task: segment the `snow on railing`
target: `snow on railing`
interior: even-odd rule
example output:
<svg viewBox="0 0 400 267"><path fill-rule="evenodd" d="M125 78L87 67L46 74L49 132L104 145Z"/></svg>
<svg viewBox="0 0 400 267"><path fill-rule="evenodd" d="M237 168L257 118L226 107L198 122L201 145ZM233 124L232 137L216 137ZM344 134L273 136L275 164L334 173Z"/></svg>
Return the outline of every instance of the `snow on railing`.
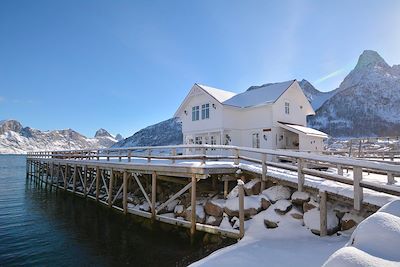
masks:
<svg viewBox="0 0 400 267"><path fill-rule="evenodd" d="M105 160L118 159L121 163L124 159L128 162L133 163L135 159L147 159L147 163L151 163L154 160L170 160L173 165L180 160L189 160L200 161L205 164L207 161L224 160L232 160L235 165L246 162L256 163L261 165L262 182L261 187L264 189L267 178L269 166L297 172L298 179L297 183L299 192L303 190L305 180L304 175L310 175L337 182L353 186L354 198L354 208L360 211L363 199L363 188L367 188L379 192L400 196L400 188L391 184L395 184L395 177L400 175L400 165L396 165L342 156L326 155L315 153L283 150L261 149L232 146L214 145L178 145L176 146L134 147L122 148L94 149L82 150L48 151L32 152L28 153L28 158L61 159L88 160ZM383 173L387 175L387 185L374 183L363 180L363 171ZM343 169L353 169L353 179L343 176ZM335 167L338 173L330 173L322 170L323 167ZM278 158L285 159L286 163L278 162Z"/></svg>

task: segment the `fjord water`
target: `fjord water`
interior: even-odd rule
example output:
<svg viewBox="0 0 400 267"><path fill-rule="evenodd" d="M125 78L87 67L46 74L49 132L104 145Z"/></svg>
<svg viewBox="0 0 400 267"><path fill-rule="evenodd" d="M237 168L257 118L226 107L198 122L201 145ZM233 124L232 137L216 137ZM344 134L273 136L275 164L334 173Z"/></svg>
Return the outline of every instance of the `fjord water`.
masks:
<svg viewBox="0 0 400 267"><path fill-rule="evenodd" d="M189 241L171 233L144 229L129 218L101 206L92 201L60 191L46 189L42 186L36 185L25 177L26 164L26 157L20 156L0 155L0 266L119 266L123 265L138 266L174 266L184 258L189 257L199 251L199 245L191 247Z"/></svg>

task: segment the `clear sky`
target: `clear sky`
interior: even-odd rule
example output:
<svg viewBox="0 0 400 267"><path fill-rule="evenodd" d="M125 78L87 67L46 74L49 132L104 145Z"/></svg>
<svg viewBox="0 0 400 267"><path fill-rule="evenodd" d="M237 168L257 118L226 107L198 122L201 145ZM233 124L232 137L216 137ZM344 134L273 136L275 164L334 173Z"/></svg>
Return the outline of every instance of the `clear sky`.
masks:
<svg viewBox="0 0 400 267"><path fill-rule="evenodd" d="M171 117L193 84L197 82L236 92L242 91L253 85L295 79L307 79L319 89L325 91L335 89L356 63L358 57L364 49L376 50L390 64L400 64L400 1L315 1L255 1L192 1L188 0L176 1L131 1L75 0L61 1L1 0L0 5L0 120L12 118L19 120L25 125L44 130L72 128L88 136L93 136L96 129L102 127L114 134L119 133L128 136L143 127Z"/></svg>

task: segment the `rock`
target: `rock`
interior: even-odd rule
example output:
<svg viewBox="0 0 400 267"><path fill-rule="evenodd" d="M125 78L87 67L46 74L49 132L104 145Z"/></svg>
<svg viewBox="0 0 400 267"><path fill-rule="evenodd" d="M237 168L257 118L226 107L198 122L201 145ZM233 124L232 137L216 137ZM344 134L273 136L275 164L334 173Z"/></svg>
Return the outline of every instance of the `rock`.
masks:
<svg viewBox="0 0 400 267"><path fill-rule="evenodd" d="M269 229L277 228L278 226L278 222L273 221L266 219L264 219L264 225Z"/></svg>
<svg viewBox="0 0 400 267"><path fill-rule="evenodd" d="M312 233L319 235L320 233L320 212L318 208L314 208L304 213L303 218L305 226L310 229ZM329 235L331 235L337 232L339 224L339 220L336 216L335 212L332 210L328 210L327 213L327 231Z"/></svg>
<svg viewBox="0 0 400 267"><path fill-rule="evenodd" d="M228 215L225 212L223 215L223 218L219 226L220 228L225 229L231 230L233 229L231 223L230 223Z"/></svg>
<svg viewBox="0 0 400 267"><path fill-rule="evenodd" d="M278 200L274 205L274 210L279 214L283 215L287 213L292 207L292 203L288 200Z"/></svg>
<svg viewBox="0 0 400 267"><path fill-rule="evenodd" d="M290 213L291 217L298 220L302 220L303 218L303 214L297 213L291 213L291 215Z"/></svg>
<svg viewBox="0 0 400 267"><path fill-rule="evenodd" d="M311 201L310 200L310 194L306 192L303 192L297 191L293 193L291 197L291 200L294 205L303 205L303 203Z"/></svg>
<svg viewBox="0 0 400 267"><path fill-rule="evenodd" d="M222 217L206 216L206 224L214 226L216 226L220 225L221 221L222 221Z"/></svg>
<svg viewBox="0 0 400 267"><path fill-rule="evenodd" d="M252 195L254 196L245 196L244 199L244 216L248 218L255 215L261 210L262 204L262 197ZM239 217L239 202L238 198L231 198L233 199L228 199L225 203L225 205L224 212L229 215L229 216L234 217L234 216Z"/></svg>
<svg viewBox="0 0 400 267"><path fill-rule="evenodd" d="M319 206L318 203L317 203L313 201L308 201L310 202L304 202L303 205L303 211L304 213L310 210L318 207Z"/></svg>
<svg viewBox="0 0 400 267"><path fill-rule="evenodd" d="M216 217L222 217L223 213L223 209L225 201L223 200L209 200L211 201L207 201L204 206L204 209L207 215L213 216Z"/></svg>
<svg viewBox="0 0 400 267"><path fill-rule="evenodd" d="M140 208L138 209L145 211L150 211L150 207L148 202L146 201L138 207Z"/></svg>
<svg viewBox="0 0 400 267"><path fill-rule="evenodd" d="M348 230L354 227L360 223L364 218L350 213L345 213L341 220L341 230L344 231Z"/></svg>
<svg viewBox="0 0 400 267"><path fill-rule="evenodd" d="M268 197L269 200L273 203L274 203L279 200L286 199L286 200L290 198L291 195L290 190L288 187L277 185L278 186L273 186L263 191L262 194Z"/></svg>
<svg viewBox="0 0 400 267"><path fill-rule="evenodd" d="M239 191L239 190L238 186L235 186L229 193L226 198L229 199L235 198L238 197Z"/></svg>
<svg viewBox="0 0 400 267"><path fill-rule="evenodd" d="M264 198L262 198L261 201L261 206L262 210L265 210L269 208L271 204L271 203L268 199Z"/></svg>
<svg viewBox="0 0 400 267"><path fill-rule="evenodd" d="M256 195L260 194L261 184L261 180L258 178L254 179L253 179L244 185L244 190L246 195L248 196L252 195Z"/></svg>
<svg viewBox="0 0 400 267"><path fill-rule="evenodd" d="M175 218L176 217L185 217L186 211L185 213L185 209L183 205L176 205L174 209Z"/></svg>
<svg viewBox="0 0 400 267"><path fill-rule="evenodd" d="M196 205L196 222L199 223L204 223L206 218L203 206L201 205ZM186 219L187 221L191 221L191 211L192 207L191 206L186 209Z"/></svg>

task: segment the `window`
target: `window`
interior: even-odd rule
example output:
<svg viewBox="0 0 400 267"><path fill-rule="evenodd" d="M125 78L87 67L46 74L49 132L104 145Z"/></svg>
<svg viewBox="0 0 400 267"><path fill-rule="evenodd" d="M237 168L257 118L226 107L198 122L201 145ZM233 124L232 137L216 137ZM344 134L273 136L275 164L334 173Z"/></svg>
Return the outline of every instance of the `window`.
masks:
<svg viewBox="0 0 400 267"><path fill-rule="evenodd" d="M192 121L196 121L199 120L199 106L196 106L192 107Z"/></svg>
<svg viewBox="0 0 400 267"><path fill-rule="evenodd" d="M217 143L216 144L216 140L215 136L211 136L210 139L211 137L210 144L212 145L216 145Z"/></svg>
<svg viewBox="0 0 400 267"><path fill-rule="evenodd" d="M289 114L290 112L290 103L289 102L285 102L285 114Z"/></svg>
<svg viewBox="0 0 400 267"><path fill-rule="evenodd" d="M209 117L209 104L203 104L202 107L202 119L208 119Z"/></svg>
<svg viewBox="0 0 400 267"><path fill-rule="evenodd" d="M202 137L200 136L196 136L195 139L195 144L200 145L202 144Z"/></svg>
<svg viewBox="0 0 400 267"><path fill-rule="evenodd" d="M259 133L254 133L252 136L252 147L255 148L260 148L260 144Z"/></svg>

